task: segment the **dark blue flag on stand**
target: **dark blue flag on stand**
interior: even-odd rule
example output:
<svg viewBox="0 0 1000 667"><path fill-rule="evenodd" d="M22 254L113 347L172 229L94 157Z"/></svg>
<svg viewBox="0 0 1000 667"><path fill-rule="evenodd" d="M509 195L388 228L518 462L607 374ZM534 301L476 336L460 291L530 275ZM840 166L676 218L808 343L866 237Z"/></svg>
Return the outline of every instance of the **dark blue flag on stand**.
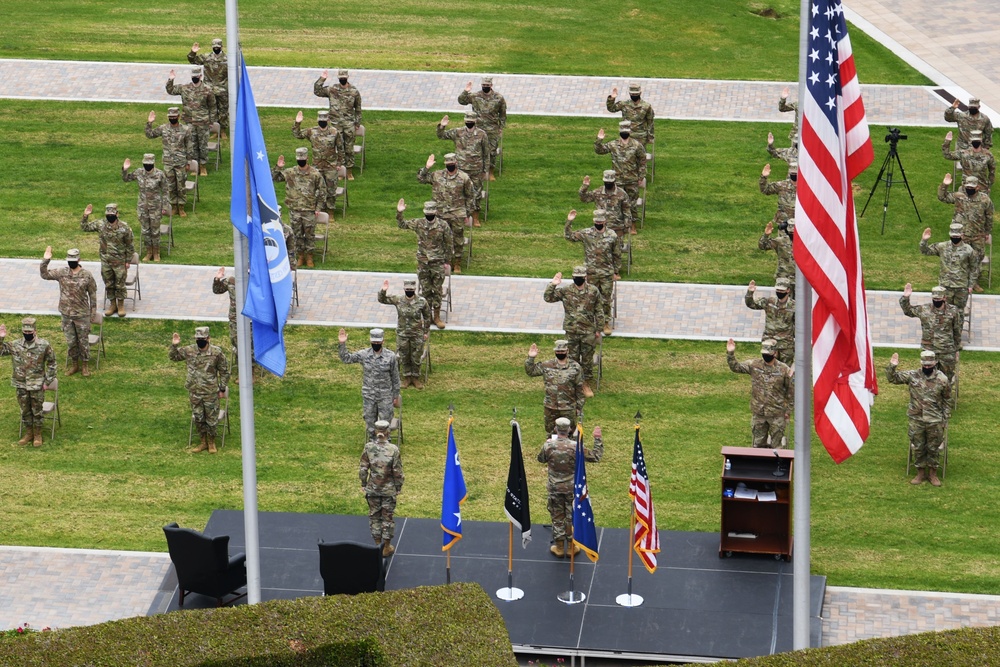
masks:
<svg viewBox="0 0 1000 667"><path fill-rule="evenodd" d="M448 551L462 536L461 513L461 505L466 500L467 492L453 431L453 418L450 417L448 427L448 442L443 487L441 525L443 531L443 542L442 551Z"/></svg>
<svg viewBox="0 0 1000 667"><path fill-rule="evenodd" d="M247 292L242 314L252 320L254 358L258 364L278 376L284 376L286 359L283 331L290 309L292 290L292 275L268 159L258 115L245 64L241 56L240 83L232 135L234 158L232 177L231 220L236 229L248 239L249 271Z"/></svg>
<svg viewBox="0 0 1000 667"><path fill-rule="evenodd" d="M595 520L590 501L586 475L582 426L578 424L577 437L574 488L573 521L573 542L579 546L593 562L597 562L599 555Z"/></svg>

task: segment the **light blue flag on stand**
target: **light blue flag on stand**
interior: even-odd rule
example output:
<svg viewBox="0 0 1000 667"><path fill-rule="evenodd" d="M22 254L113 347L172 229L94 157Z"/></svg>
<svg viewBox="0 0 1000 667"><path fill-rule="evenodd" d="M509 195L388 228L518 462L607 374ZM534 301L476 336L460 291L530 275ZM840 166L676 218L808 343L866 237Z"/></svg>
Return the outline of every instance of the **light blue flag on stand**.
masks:
<svg viewBox="0 0 1000 667"><path fill-rule="evenodd" d="M292 275L268 159L258 115L245 63L241 55L239 89L232 135L234 158L232 173L231 220L235 228L248 239L249 273L246 298L242 314L252 320L254 358L259 364L277 376L284 376L286 359L283 331L290 308L292 292Z"/></svg>
<svg viewBox="0 0 1000 667"><path fill-rule="evenodd" d="M466 500L467 492L453 431L453 418L450 417L448 427L448 443L443 486L441 525L443 532L443 542L442 551L448 551L458 540L462 539L461 505Z"/></svg>

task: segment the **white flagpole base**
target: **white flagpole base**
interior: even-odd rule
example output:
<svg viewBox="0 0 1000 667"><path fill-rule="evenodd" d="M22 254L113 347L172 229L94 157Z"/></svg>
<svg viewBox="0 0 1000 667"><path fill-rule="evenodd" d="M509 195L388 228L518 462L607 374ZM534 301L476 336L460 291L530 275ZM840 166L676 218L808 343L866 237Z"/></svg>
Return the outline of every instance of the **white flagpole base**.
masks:
<svg viewBox="0 0 1000 667"><path fill-rule="evenodd" d="M616 603L621 606L626 607L637 607L643 604L644 600L642 596L635 594L622 594L616 597Z"/></svg>
<svg viewBox="0 0 1000 667"><path fill-rule="evenodd" d="M497 589L496 596L500 599L506 601L514 601L522 599L524 596L524 591L515 587Z"/></svg>
<svg viewBox="0 0 1000 667"><path fill-rule="evenodd" d="M580 591L570 590L559 594L557 597L558 600L566 604L577 604L582 602L586 599L586 595Z"/></svg>

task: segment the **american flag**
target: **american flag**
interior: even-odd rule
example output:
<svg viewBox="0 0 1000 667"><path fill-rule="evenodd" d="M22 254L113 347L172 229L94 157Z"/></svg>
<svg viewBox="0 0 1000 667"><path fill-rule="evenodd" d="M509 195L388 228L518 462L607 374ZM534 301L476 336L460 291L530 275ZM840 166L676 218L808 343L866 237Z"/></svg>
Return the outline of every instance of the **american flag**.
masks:
<svg viewBox="0 0 1000 667"><path fill-rule="evenodd" d="M821 441L838 464L862 447L869 433L871 404L877 391L851 181L872 163L873 152L842 3L829 0L811 1L808 39L806 93L799 104L802 111L794 247L796 262L815 291L812 319L814 425Z"/></svg>
<svg viewBox="0 0 1000 667"><path fill-rule="evenodd" d="M650 573L655 572L657 565L656 555L660 550L660 545L649 481L640 436L640 427L636 424L631 477L629 488L629 495L633 499L635 522L633 538L633 547L647 569Z"/></svg>

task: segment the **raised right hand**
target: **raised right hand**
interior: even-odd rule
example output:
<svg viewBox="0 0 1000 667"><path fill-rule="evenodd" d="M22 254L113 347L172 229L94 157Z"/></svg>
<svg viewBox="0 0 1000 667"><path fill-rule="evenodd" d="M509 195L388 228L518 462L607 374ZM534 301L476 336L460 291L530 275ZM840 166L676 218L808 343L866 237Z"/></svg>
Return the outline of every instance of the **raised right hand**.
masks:
<svg viewBox="0 0 1000 667"><path fill-rule="evenodd" d="M154 122L156 117L155 111L151 110L148 115L147 120L150 123Z"/></svg>
<svg viewBox="0 0 1000 667"><path fill-rule="evenodd" d="M196 42L191 46L191 51L194 53L198 53L199 49L200 51L200 46L198 42Z"/></svg>
<svg viewBox="0 0 1000 667"><path fill-rule="evenodd" d="M767 138L767 142L768 146L773 145L774 141L774 137L773 133L769 132L768 133Z"/></svg>
<svg viewBox="0 0 1000 667"><path fill-rule="evenodd" d="M785 86L787 87L784 87L781 93L781 98L783 99L787 99L789 95L790 91L789 87Z"/></svg>
<svg viewBox="0 0 1000 667"><path fill-rule="evenodd" d="M179 344L181 340L179 333L175 332L174 332L172 336L172 344L175 345Z"/></svg>
<svg viewBox="0 0 1000 667"><path fill-rule="evenodd" d="M736 346L736 344L733 338L729 338L727 342L726 348L729 353L735 352Z"/></svg>
<svg viewBox="0 0 1000 667"><path fill-rule="evenodd" d="M769 221L766 225L764 231L765 235L769 235L772 234L773 230L773 221Z"/></svg>
<svg viewBox="0 0 1000 667"><path fill-rule="evenodd" d="M766 164L762 170L761 175L765 177L769 176L771 172L771 168L770 163Z"/></svg>
<svg viewBox="0 0 1000 667"><path fill-rule="evenodd" d="M172 80L175 79L175 70L173 69L172 68L169 72L168 76L168 80Z"/></svg>
<svg viewBox="0 0 1000 667"><path fill-rule="evenodd" d="M51 246L47 246L43 254L43 259L48 260L52 259L52 248Z"/></svg>
<svg viewBox="0 0 1000 667"><path fill-rule="evenodd" d="M435 163L435 157L432 153L428 158L425 164L426 169L430 169Z"/></svg>
<svg viewBox="0 0 1000 667"><path fill-rule="evenodd" d="M898 365L899 361L899 357L898 353L894 353L890 359L890 363L893 365Z"/></svg>
<svg viewBox="0 0 1000 667"><path fill-rule="evenodd" d="M597 136L598 140L603 140L606 136L604 128L601 128L599 131Z"/></svg>
<svg viewBox="0 0 1000 667"><path fill-rule="evenodd" d="M464 88L465 92L471 92L472 90L472 85L473 85L472 81L469 81ZM957 105L957 100L956 103Z"/></svg>
<svg viewBox="0 0 1000 667"><path fill-rule="evenodd" d="M561 284L562 280L562 273L558 272L554 277L551 282L551 284L556 285L557 285Z"/></svg>
<svg viewBox="0 0 1000 667"><path fill-rule="evenodd" d="M283 155L279 155L276 165L279 169L285 166L285 159Z"/></svg>
<svg viewBox="0 0 1000 667"><path fill-rule="evenodd" d="M748 285L748 291L751 292L755 292L756 287L756 283L755 280L751 280Z"/></svg>
<svg viewBox="0 0 1000 667"><path fill-rule="evenodd" d="M528 355L529 358L536 358L539 352L537 344L534 343L533 342L529 348Z"/></svg>
<svg viewBox="0 0 1000 667"><path fill-rule="evenodd" d="M945 141L950 143L953 139L953 133L954 132L950 131L946 134Z"/></svg>
<svg viewBox="0 0 1000 667"><path fill-rule="evenodd" d="M449 124L450 120L448 115L444 115L439 123L440 127L445 127Z"/></svg>
<svg viewBox="0 0 1000 667"><path fill-rule="evenodd" d="M950 172L946 173L944 177L943 182L945 185L950 185L953 181L952 175Z"/></svg>
<svg viewBox="0 0 1000 667"><path fill-rule="evenodd" d="M398 201L397 206L397 211L401 213L406 210L405 200L402 198Z"/></svg>
<svg viewBox="0 0 1000 667"><path fill-rule="evenodd" d="M588 175L584 177L583 181L583 185L588 186L588 188L591 183L591 177Z"/></svg>
<svg viewBox="0 0 1000 667"><path fill-rule="evenodd" d="M303 113L300 109L296 115L295 119L295 123L300 123L303 121L304 117Z"/></svg>
<svg viewBox="0 0 1000 667"><path fill-rule="evenodd" d="M952 104L952 108L958 108L960 104L960 101L957 99L955 99Z"/></svg>
<svg viewBox="0 0 1000 667"><path fill-rule="evenodd" d="M225 268L221 267L220 266L217 273L215 278L220 279L224 278L225 274Z"/></svg>
<svg viewBox="0 0 1000 667"><path fill-rule="evenodd" d="M93 208L92 204L88 204L85 209L84 214L86 216L88 216L92 214Z"/></svg>
<svg viewBox="0 0 1000 667"><path fill-rule="evenodd" d="M130 159L126 158L123 163L123 170L125 170L129 169L131 164Z"/></svg>
<svg viewBox="0 0 1000 667"><path fill-rule="evenodd" d="M567 216L567 221L571 222L576 219L577 214L576 210L571 210Z"/></svg>
<svg viewBox="0 0 1000 667"><path fill-rule="evenodd" d="M912 296L912 285L911 283L907 283L904 287L903 294L903 296L908 297Z"/></svg>
<svg viewBox="0 0 1000 667"><path fill-rule="evenodd" d="M618 94L618 90L617 87L613 87L610 95L612 98L616 98Z"/></svg>
<svg viewBox="0 0 1000 667"><path fill-rule="evenodd" d="M930 239L932 234L931 228L927 227L924 231L922 235L922 240L926 241Z"/></svg>
<svg viewBox="0 0 1000 667"><path fill-rule="evenodd" d="M382 286L382 291L387 291L389 287L389 280L387 279L383 281Z"/></svg>
<svg viewBox="0 0 1000 667"><path fill-rule="evenodd" d="M338 337L338 342L341 343L346 343L347 339L347 334L346 329L342 328L339 330Z"/></svg>
<svg viewBox="0 0 1000 667"><path fill-rule="evenodd" d="M324 80L328 78L328 70L324 69L321 74L319 78Z"/></svg>
<svg viewBox="0 0 1000 667"><path fill-rule="evenodd" d="M5 338L7 334L7 331L5 325L1 324L0 325L0 338Z"/></svg>

